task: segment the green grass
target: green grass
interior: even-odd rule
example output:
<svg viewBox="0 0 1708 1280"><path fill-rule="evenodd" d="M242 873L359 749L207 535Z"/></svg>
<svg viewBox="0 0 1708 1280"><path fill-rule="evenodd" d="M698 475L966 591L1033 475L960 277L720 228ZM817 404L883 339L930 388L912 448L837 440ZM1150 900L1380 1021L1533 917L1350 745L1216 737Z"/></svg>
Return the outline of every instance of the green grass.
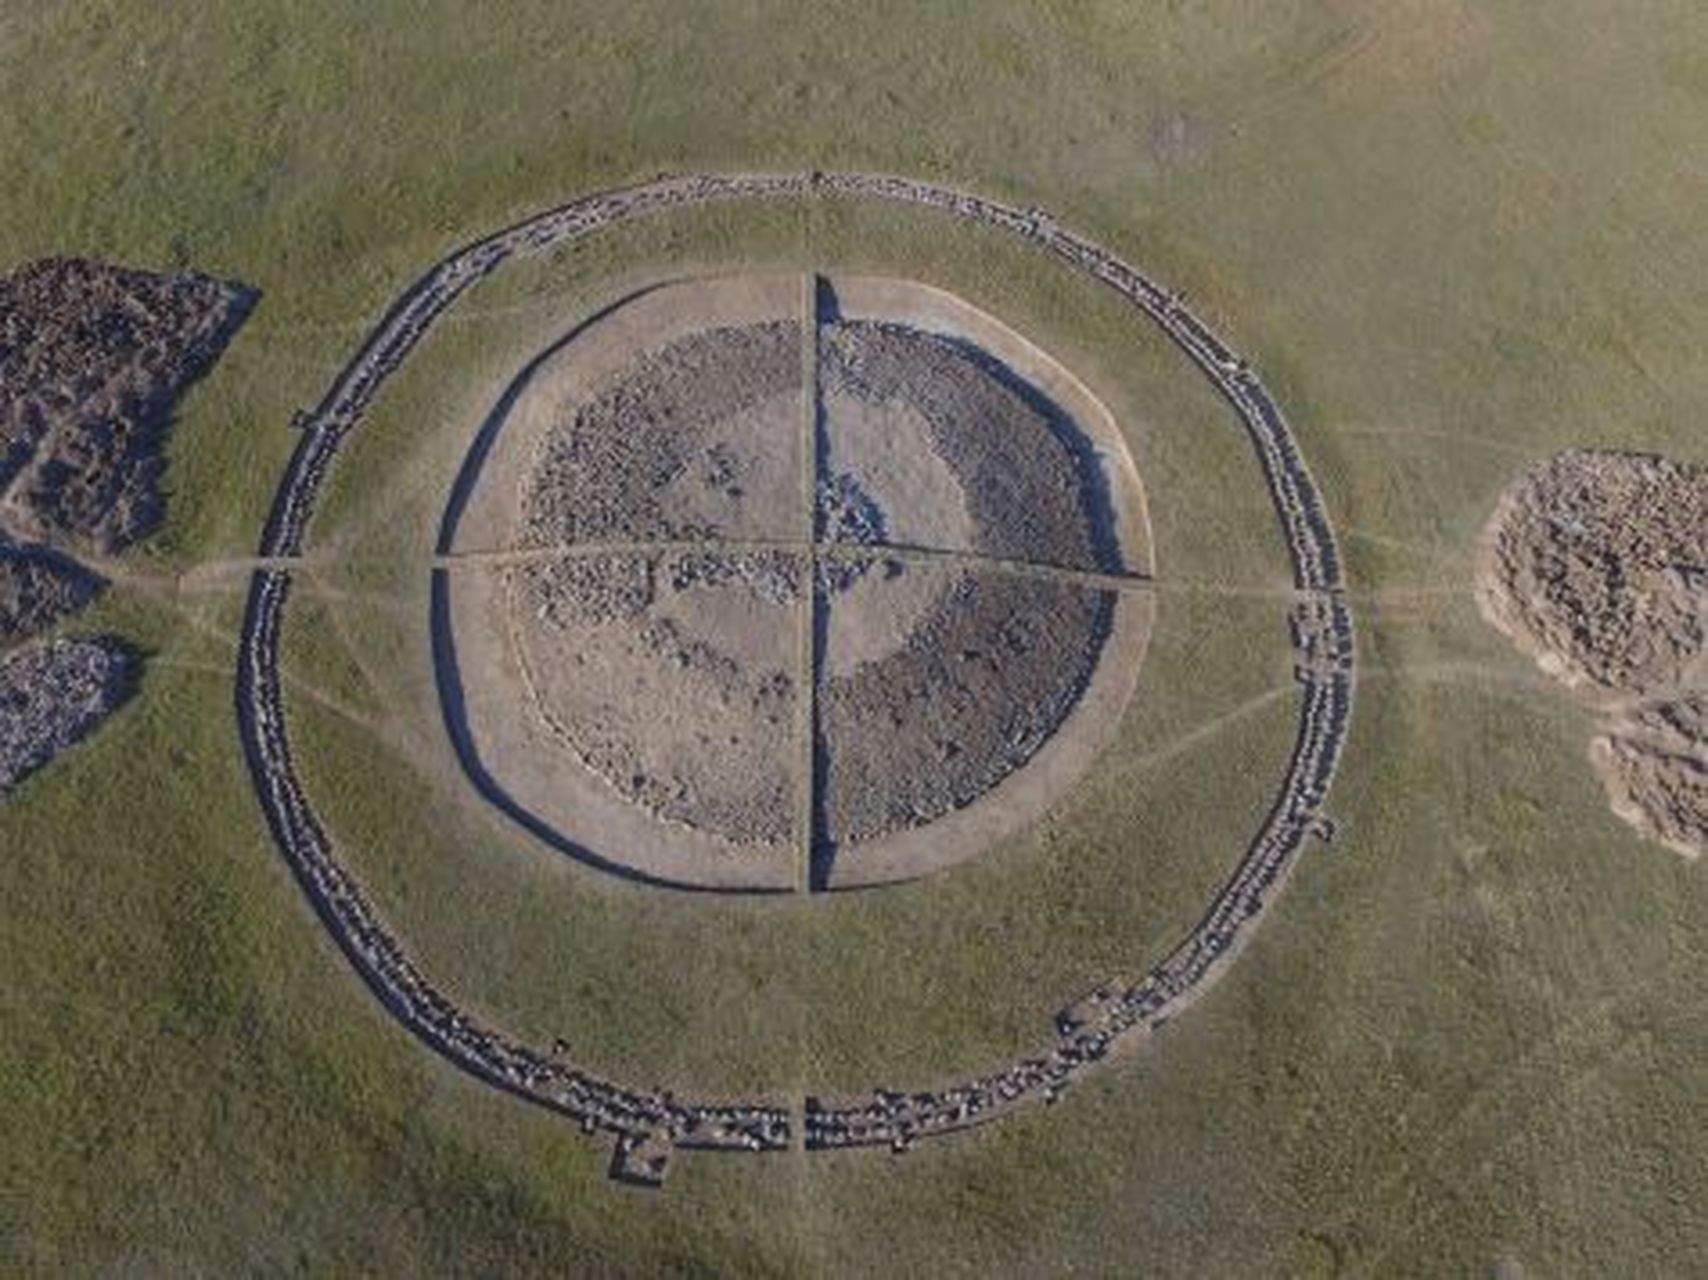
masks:
<svg viewBox="0 0 1708 1280"><path fill-rule="evenodd" d="M1483 1274L1687 1274L1708 1251L1701 1076L1708 921L1701 871L1634 837L1609 814L1583 756L1591 724L1480 623L1469 597L1472 542L1497 490L1531 458L1586 443L1707 457L1702 132L1708 121L1704 17L1682 4L944 4L667 6L600 4L15 5L0 10L0 262L60 251L228 274L264 296L218 368L183 401L171 448L169 524L76 630L118 630L151 656L139 698L0 809L0 1269L8 1272L755 1273ZM265 836L238 751L229 674L242 592L161 590L176 569L251 552L290 441L289 412L314 400L395 292L450 247L578 193L672 168L818 168L904 171L1040 206L1179 287L1253 359L1288 411L1344 539L1366 664L1332 849L1311 852L1282 903L1222 986L1136 1056L1045 1110L909 1154L684 1160L661 1197L608 1184L603 1149L559 1121L462 1079L408 1039L354 981ZM310 543L329 558L293 601L285 643L296 746L317 800L413 954L461 997L531 1035L567 1034L597 1067L705 1090L939 1082L1036 1044L1058 1002L1114 965L1145 963L1178 933L1259 817L1291 730L1288 703L1262 704L1176 756L1165 745L1286 679L1276 602L1208 588L1268 588L1286 573L1238 424L1180 358L1111 300L1000 237L906 210L830 204L694 211L631 227L506 271L466 297L387 389L339 466ZM472 424L531 352L628 287L691 270L815 264L911 274L952 288L1033 336L1087 380L1123 421L1145 477L1169 594L1122 741L1045 822L937 881L826 903L734 904L643 893L548 856L466 801L436 728L421 598L435 520Z"/></svg>
<svg viewBox="0 0 1708 1280"><path fill-rule="evenodd" d="M989 1069L1046 1041L1055 1009L1102 979L1143 970L1186 930L1242 852L1272 800L1296 723L1279 607L1184 596L1163 604L1171 623L1158 638L1108 766L1093 772L1039 825L950 874L902 888L809 901L756 901L671 893L623 884L531 842L470 795L441 733L427 673L396 660L394 705L412 707L400 731L420 754L405 755L303 696L289 703L305 781L349 860L431 973L473 1005L542 1043L564 1034L588 1066L689 1091L788 1090L861 1091L884 1079L907 1085ZM387 627L352 615L346 631L373 635L388 652ZM1202 823L1207 808L1225 815L1225 826Z"/></svg>

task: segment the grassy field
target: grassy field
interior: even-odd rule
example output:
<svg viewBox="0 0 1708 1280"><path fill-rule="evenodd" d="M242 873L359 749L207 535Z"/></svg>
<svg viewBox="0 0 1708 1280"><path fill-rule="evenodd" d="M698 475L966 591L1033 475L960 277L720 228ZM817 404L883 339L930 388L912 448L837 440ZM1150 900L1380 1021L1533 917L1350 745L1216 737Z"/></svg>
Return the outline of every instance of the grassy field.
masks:
<svg viewBox="0 0 1708 1280"><path fill-rule="evenodd" d="M0 1272L519 1273L1689 1274L1706 1255L1708 900L1702 870L1636 838L1608 812L1584 756L1590 721L1479 621L1470 595L1473 540L1499 489L1531 459L1580 444L1708 457L1703 136L1708 116L1708 18L1685 4L1234 3L1144 6L1088 2L960 5L308 4L0 6L0 266L56 251L221 273L259 287L263 301L217 369L185 401L172 441L169 524L74 629L116 629L150 656L139 697L0 809ZM667 170L818 167L913 173L1041 207L1180 288L1253 359L1290 414L1341 533L1362 634L1357 720L1333 804L1342 837L1312 853L1230 978L1144 1049L1051 1108L912 1152L683 1160L661 1196L608 1183L604 1146L454 1073L406 1037L354 979L266 838L238 750L230 682L243 576L176 572L251 553L301 406L312 403L396 290L450 247L574 194ZM285 635L287 690L304 777L377 903L427 969L472 1007L624 1078L711 1093L940 1084L1043 1043L1050 1013L1093 980L1152 961L1190 921L1263 814L1292 729L1275 528L1235 419L1154 334L1064 270L991 235L906 211L833 204L697 210L600 236L482 283L414 354L338 464ZM1123 421L1148 489L1164 586L1152 648L1118 744L1045 822L932 882L832 900L739 903L634 889L546 852L471 801L438 726L426 639L426 565L445 492L473 426L526 356L613 297L650 279L751 265L891 270L949 286L1037 339L1089 382Z"/></svg>

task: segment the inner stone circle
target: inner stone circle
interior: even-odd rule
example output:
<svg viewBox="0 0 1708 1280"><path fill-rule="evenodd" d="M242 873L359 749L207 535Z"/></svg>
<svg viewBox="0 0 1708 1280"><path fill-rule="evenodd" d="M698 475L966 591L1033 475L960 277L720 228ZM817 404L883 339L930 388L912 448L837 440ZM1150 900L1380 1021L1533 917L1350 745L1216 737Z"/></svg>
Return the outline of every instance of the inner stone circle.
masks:
<svg viewBox="0 0 1708 1280"><path fill-rule="evenodd" d="M527 367L495 410L458 483L439 564L446 608L435 636L447 713L468 771L489 797L563 849L641 878L724 889L824 889L912 878L962 859L1040 816L1107 743L1132 693L1151 618L1150 551L1139 479L1112 418L1064 368L991 318L944 292L902 280L797 275L706 278L644 290L574 332Z"/></svg>

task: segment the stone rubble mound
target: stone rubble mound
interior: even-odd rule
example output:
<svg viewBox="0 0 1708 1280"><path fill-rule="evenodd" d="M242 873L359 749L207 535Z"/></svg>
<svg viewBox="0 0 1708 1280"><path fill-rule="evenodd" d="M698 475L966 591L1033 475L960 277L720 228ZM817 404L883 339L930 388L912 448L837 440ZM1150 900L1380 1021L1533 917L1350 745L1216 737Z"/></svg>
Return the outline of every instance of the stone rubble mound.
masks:
<svg viewBox="0 0 1708 1280"><path fill-rule="evenodd" d="M106 553L117 552L151 531L160 519L160 450L173 403L185 386L208 370L254 302L252 291L200 275L164 275L71 258L48 258L0 279L0 483L15 533L39 538L57 534L89 542Z"/></svg>
<svg viewBox="0 0 1708 1280"><path fill-rule="evenodd" d="M1523 476L1502 497L1484 538L1477 596L1486 616L1549 673L1605 709L1608 731L1593 742L1590 753L1615 812L1645 834L1692 858L1708 848L1708 554L1708 467L1635 453L1572 451L1554 457Z"/></svg>
<svg viewBox="0 0 1708 1280"><path fill-rule="evenodd" d="M1691 736L1673 733L1653 734L1635 723L1625 729L1604 735L1592 742L1591 755L1608 791L1610 805L1619 816L1651 838L1694 861L1708 846L1708 738L1699 729ZM1691 708L1691 717L1700 722L1705 699L1697 694L1685 703L1664 703L1658 710L1666 714L1684 705Z"/></svg>
<svg viewBox="0 0 1708 1280"><path fill-rule="evenodd" d="M885 321L840 320L820 328L820 379L825 395L876 404L906 404L924 418L930 446L954 476L968 504L974 529L972 550L987 556L1087 569L1115 568L1109 547L1099 546L1094 494L1069 442L1078 433L1057 408L993 357L955 338ZM824 494L827 532L868 542L868 520L861 520L842 490Z"/></svg>
<svg viewBox="0 0 1708 1280"><path fill-rule="evenodd" d="M101 590L103 579L66 557L39 548L10 546L0 542L0 651L42 634L64 618L78 611Z"/></svg>
<svg viewBox="0 0 1708 1280"><path fill-rule="evenodd" d="M136 659L110 638L45 641L39 638L86 605L104 587L104 579L78 562L79 553L119 553L156 528L162 513L161 451L173 404L185 386L208 370L254 304L254 291L199 275L165 275L65 256L31 263L0 279L0 654L12 649L0 663L0 798L64 747L87 735L124 695L134 678Z"/></svg>
<svg viewBox="0 0 1708 1280"><path fill-rule="evenodd" d="M114 639L102 637L35 642L0 656L0 799L4 798L25 776L51 761L57 754L83 738L128 696L137 665L133 655Z"/></svg>
<svg viewBox="0 0 1708 1280"><path fill-rule="evenodd" d="M737 847L776 847L790 838L800 785L788 749L790 727L798 715L794 656L798 647L788 630L805 586L803 560L786 552L707 552L554 557L521 566L513 582L517 637L527 663L533 708L569 752L626 800L668 823L713 834Z"/></svg>
<svg viewBox="0 0 1708 1280"><path fill-rule="evenodd" d="M821 692L826 836L836 844L855 844L926 823L973 802L1027 762L1068 716L1096 666L1114 607L1113 595L1069 584L984 573L958 573L942 583L932 608L910 631L901 647L842 676L825 675ZM897 567L903 576L927 571Z"/></svg>

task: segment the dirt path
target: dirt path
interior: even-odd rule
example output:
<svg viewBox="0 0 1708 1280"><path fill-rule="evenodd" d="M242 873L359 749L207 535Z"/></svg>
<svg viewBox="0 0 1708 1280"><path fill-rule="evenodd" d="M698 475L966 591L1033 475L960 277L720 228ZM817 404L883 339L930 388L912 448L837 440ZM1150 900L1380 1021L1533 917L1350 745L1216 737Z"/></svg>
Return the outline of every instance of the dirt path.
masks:
<svg viewBox="0 0 1708 1280"><path fill-rule="evenodd" d="M1128 758L1126 764L1129 769L1143 771L1154 768L1200 747L1256 713L1297 693L1297 684L1290 683L1272 687L1172 738L1159 746L1139 755Z"/></svg>
<svg viewBox="0 0 1708 1280"><path fill-rule="evenodd" d="M343 719L372 733L377 737L386 737L385 727L378 721L307 681L287 676L283 682L289 690L306 698ZM217 676L227 683L232 681L238 672L235 660L228 665L201 660L161 655L150 660L150 664L161 668L186 671Z"/></svg>

